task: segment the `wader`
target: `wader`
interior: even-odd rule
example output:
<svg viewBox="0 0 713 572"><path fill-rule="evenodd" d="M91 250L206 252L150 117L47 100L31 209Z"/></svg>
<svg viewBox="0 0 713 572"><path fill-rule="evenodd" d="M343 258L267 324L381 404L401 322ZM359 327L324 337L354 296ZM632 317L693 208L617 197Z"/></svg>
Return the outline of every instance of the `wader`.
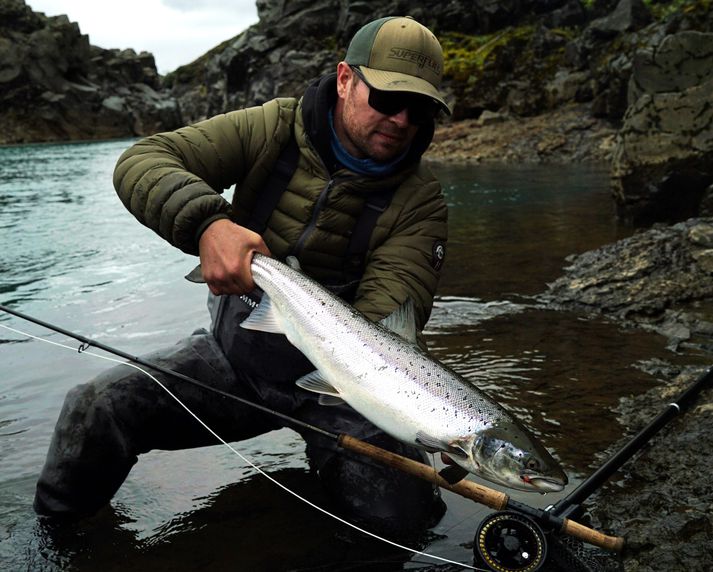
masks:
<svg viewBox="0 0 713 572"><path fill-rule="evenodd" d="M111 369L68 393L38 482L34 506L38 514L73 517L91 514L108 504L141 454L154 449L173 450L217 444L215 438L149 377L126 364ZM335 433L346 433L422 462L427 460L421 452L389 437L348 406L319 406L316 395L296 387L295 380L314 369L308 360L281 335L243 329L237 325L249 314L252 306L237 296L212 297L212 331L199 330L174 346L148 355L147 359L216 387ZM311 469L318 475L334 510L353 522L383 533L410 534L419 532L436 523L446 509L436 488L425 482L352 453L338 449L335 442L307 429L293 427L304 439ZM151 372L225 441L240 441L287 425L282 419L158 373Z"/></svg>

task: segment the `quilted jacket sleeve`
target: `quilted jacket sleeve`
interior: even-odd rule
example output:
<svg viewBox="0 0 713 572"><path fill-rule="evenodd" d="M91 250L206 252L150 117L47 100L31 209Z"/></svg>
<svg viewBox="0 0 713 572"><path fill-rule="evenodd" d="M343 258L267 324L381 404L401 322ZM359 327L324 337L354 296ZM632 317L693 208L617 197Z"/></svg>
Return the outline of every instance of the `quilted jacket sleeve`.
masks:
<svg viewBox="0 0 713 572"><path fill-rule="evenodd" d="M226 189L242 180L275 136L280 123L281 113L279 100L274 100L262 106L227 113L175 131L157 134L141 140L125 151L118 160L113 179L115 189L126 208L143 224L186 253L197 254L200 235L209 224L217 219L231 217L231 204L220 195Z"/></svg>

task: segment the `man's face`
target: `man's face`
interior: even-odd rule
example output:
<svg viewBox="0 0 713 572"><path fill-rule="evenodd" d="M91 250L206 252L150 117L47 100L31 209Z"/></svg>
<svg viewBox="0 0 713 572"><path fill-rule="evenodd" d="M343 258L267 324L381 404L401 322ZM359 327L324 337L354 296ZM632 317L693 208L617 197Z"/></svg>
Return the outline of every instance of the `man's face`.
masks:
<svg viewBox="0 0 713 572"><path fill-rule="evenodd" d="M335 129L340 141L347 151L357 158L371 158L377 161L386 162L397 157L406 151L412 142L418 130L418 126L410 123L406 107L393 115L387 115L379 112L369 105L370 88L364 81L358 78L348 64L341 62L337 70L337 84L338 98L335 110Z"/></svg>

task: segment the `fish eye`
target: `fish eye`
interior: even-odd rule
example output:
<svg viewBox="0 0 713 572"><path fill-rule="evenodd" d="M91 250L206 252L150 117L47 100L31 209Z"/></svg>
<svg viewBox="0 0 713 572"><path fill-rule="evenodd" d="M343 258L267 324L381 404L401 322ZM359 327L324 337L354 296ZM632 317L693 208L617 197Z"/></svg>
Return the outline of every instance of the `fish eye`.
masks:
<svg viewBox="0 0 713 572"><path fill-rule="evenodd" d="M525 466L528 470L535 471L539 470L540 466L540 464L537 459L533 457L529 457L525 462Z"/></svg>

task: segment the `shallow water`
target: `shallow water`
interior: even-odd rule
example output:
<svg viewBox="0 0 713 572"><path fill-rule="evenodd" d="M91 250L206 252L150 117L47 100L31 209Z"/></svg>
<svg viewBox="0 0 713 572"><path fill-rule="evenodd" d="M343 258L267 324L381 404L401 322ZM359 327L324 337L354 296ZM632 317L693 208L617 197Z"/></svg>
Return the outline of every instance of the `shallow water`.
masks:
<svg viewBox="0 0 713 572"><path fill-rule="evenodd" d="M444 277L426 336L436 356L477 384L514 412L538 434L570 474L570 490L598 464L601 453L623 433L612 410L621 396L641 392L658 381L642 371L642 366L653 359L686 360L686 355L671 355L660 336L620 328L610 322L542 309L533 297L559 276L566 257L629 234L614 221L606 169L580 166L456 167L435 165L449 201L451 234ZM286 570L413 569L431 562L423 556L407 556L373 540L365 539L296 500L249 468L224 446L177 452L152 452L141 459L113 501L113 509L80 526L50 530L31 511L33 490L65 392L111 364L76 351L78 343L3 314L0 323L71 347L70 351L0 329L0 568L4 570ZM175 250L139 224L124 209L111 188L112 166L130 141L0 148L0 303L138 355L169 344L207 323L204 288L182 280L196 260ZM284 429L237 445L239 450L278 479L319 502L321 495L307 472L302 441ZM448 511L422 549L464 563L472 562L470 543L478 523L488 510L447 492ZM513 498L544 507L562 496L513 493Z"/></svg>

